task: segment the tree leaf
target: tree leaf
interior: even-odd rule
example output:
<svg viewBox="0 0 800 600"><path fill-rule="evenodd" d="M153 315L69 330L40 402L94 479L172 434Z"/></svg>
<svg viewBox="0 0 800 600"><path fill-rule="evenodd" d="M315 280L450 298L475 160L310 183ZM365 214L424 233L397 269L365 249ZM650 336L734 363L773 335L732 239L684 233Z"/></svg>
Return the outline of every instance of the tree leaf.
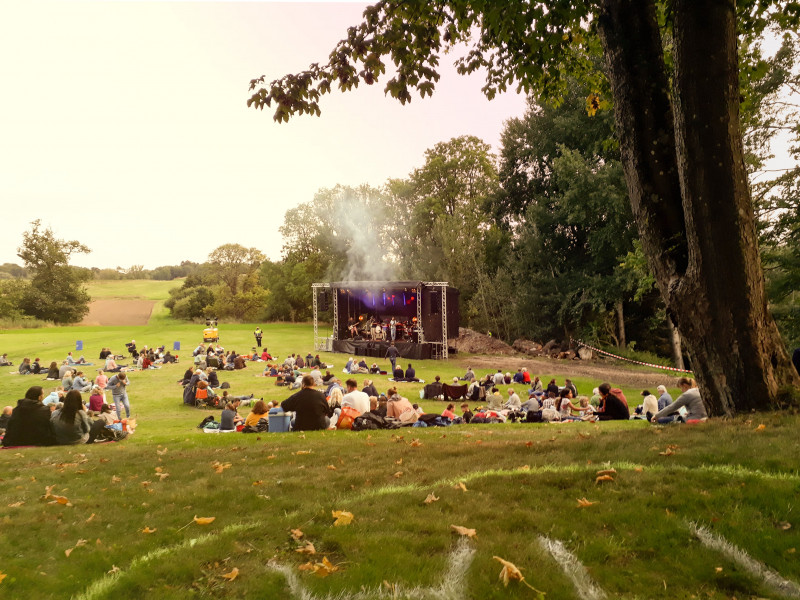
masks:
<svg viewBox="0 0 800 600"><path fill-rule="evenodd" d="M313 555L317 553L314 546L310 541L306 541L305 545L294 550L298 553Z"/></svg>
<svg viewBox="0 0 800 600"><path fill-rule="evenodd" d="M155 533L157 530L157 528L152 528L152 529L148 526L147 526L141 530L142 533L149 534Z"/></svg>
<svg viewBox="0 0 800 600"><path fill-rule="evenodd" d="M584 497L585 498L577 499L578 505L578 507L582 508L589 507L593 505L599 503L595 501L590 501L588 500Z"/></svg>
<svg viewBox="0 0 800 600"><path fill-rule="evenodd" d="M451 529L455 532L462 536L465 536L471 539L475 539L477 535L476 529L471 529L461 526L451 524Z"/></svg>
<svg viewBox="0 0 800 600"><path fill-rule="evenodd" d="M296 541L301 539L304 535L304 533L299 529L292 529L290 530L292 538Z"/></svg>
<svg viewBox="0 0 800 600"><path fill-rule="evenodd" d="M196 524L201 525L207 525L211 523L215 520L216 517L198 517L195 515L193 519Z"/></svg>
<svg viewBox="0 0 800 600"><path fill-rule="evenodd" d="M426 498L424 501L425 504L430 504L439 500L438 496L437 498L433 493L430 493Z"/></svg>
<svg viewBox="0 0 800 600"><path fill-rule="evenodd" d="M221 577L228 580L228 581L232 581L236 579L238 577L239 573L239 572L238 568L234 567L229 573L225 573L221 575Z"/></svg>
<svg viewBox="0 0 800 600"><path fill-rule="evenodd" d="M352 522L354 517L352 513L345 511L332 511L332 516L336 519L333 526L348 525Z"/></svg>
<svg viewBox="0 0 800 600"><path fill-rule="evenodd" d="M596 484L598 484L604 481L614 481L614 479L611 475L605 474L607 475L602 475L598 476L595 480Z"/></svg>

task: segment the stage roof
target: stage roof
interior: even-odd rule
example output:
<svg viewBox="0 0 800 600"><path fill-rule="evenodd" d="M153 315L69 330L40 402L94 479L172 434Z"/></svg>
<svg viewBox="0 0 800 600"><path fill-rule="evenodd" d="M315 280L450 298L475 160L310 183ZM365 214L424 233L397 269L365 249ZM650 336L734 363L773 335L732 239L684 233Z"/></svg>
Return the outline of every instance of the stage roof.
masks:
<svg viewBox="0 0 800 600"><path fill-rule="evenodd" d="M330 282L330 288L376 290L386 288L396 289L399 288L415 288L421 286L423 282L417 281L367 281L345 282Z"/></svg>

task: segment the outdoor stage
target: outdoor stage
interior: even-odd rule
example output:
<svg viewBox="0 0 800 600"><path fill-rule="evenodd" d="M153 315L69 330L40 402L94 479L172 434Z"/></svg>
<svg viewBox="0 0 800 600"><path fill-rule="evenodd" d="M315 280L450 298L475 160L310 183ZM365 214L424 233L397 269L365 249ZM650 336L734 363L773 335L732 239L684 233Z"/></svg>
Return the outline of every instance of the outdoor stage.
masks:
<svg viewBox="0 0 800 600"><path fill-rule="evenodd" d="M392 337L392 321L394 321L395 345L401 357L410 359L445 358L454 350L448 347L447 339L457 338L460 320L459 303L459 291L444 282L398 281L363 281L355 282L312 283L315 349L384 359ZM319 315L329 311L332 328L330 335L320 335Z"/></svg>

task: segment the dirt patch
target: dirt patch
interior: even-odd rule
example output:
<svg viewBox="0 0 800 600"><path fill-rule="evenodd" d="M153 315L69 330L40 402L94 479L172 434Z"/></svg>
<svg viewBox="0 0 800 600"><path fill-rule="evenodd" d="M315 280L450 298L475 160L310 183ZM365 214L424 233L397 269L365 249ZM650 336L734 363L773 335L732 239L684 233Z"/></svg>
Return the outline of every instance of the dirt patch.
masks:
<svg viewBox="0 0 800 600"><path fill-rule="evenodd" d="M156 301L150 300L108 299L91 301L89 308L89 312L80 324L85 325L114 326L147 325Z"/></svg>
<svg viewBox="0 0 800 600"><path fill-rule="evenodd" d="M467 328L459 328L459 337L449 342L454 346L458 352L480 354L494 354L503 355L514 354L515 350L511 346L500 340L477 332Z"/></svg>

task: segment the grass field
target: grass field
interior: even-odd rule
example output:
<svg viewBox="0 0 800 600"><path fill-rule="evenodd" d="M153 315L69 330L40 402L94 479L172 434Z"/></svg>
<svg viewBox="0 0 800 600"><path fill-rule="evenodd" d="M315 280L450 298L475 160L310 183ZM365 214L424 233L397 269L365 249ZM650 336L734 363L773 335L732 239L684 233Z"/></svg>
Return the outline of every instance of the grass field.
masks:
<svg viewBox="0 0 800 600"><path fill-rule="evenodd" d="M163 321L140 327L73 327L1 332L0 349L17 362L23 356L60 361L80 338L91 361L105 345L120 353L133 337L139 346L181 341L181 364L131 375L130 400L139 424L136 434L118 444L0 451L0 598L322 598L339 594L344 598L536 598L538 593L512 580L506 589L498 579L502 566L494 556L516 563L528 583L552 598L800 598L799 523L795 507L800 485L797 415L759 415L695 426L652 427L642 422L559 425L485 425L375 432L319 432L300 434L204 434L194 427L209 412L183 407L178 383L203 327ZM266 325L264 341L274 355L311 351L312 333L308 325ZM288 392L250 370L220 374L234 393L281 400ZM28 386L52 383L0 371L0 404L14 404ZM444 362L424 361L414 364L422 378L461 376L469 357ZM221 344L240 351L252 347L252 325L221 325ZM338 569L324 578L299 569L305 562L321 563L324 556ZM332 511L345 510L355 515L350 525L335 526ZM414 401L421 384L400 384L401 393ZM475 538L459 537L450 525L476 529ZM575 378L579 391L586 392L601 382ZM595 482L598 470L615 469L612 481ZM50 485L52 494L68 498L70 506L43 497ZM340 371L346 356L324 355ZM441 412L443 403L423 402L425 410ZM316 554L297 553L307 540L313 544ZM388 389L387 377L375 377L379 391ZM194 517L215 517L209 525L196 524ZM292 538L293 528L304 532L299 542ZM623 388L631 400L640 390ZM594 504L579 508L583 497Z"/></svg>
<svg viewBox="0 0 800 600"><path fill-rule="evenodd" d="M155 301L150 322L163 322L169 320L169 311L164 307L164 303L169 297L169 290L182 286L182 279L169 281L147 280L93 280L87 283L87 291L93 300L123 299L128 300L138 299Z"/></svg>

